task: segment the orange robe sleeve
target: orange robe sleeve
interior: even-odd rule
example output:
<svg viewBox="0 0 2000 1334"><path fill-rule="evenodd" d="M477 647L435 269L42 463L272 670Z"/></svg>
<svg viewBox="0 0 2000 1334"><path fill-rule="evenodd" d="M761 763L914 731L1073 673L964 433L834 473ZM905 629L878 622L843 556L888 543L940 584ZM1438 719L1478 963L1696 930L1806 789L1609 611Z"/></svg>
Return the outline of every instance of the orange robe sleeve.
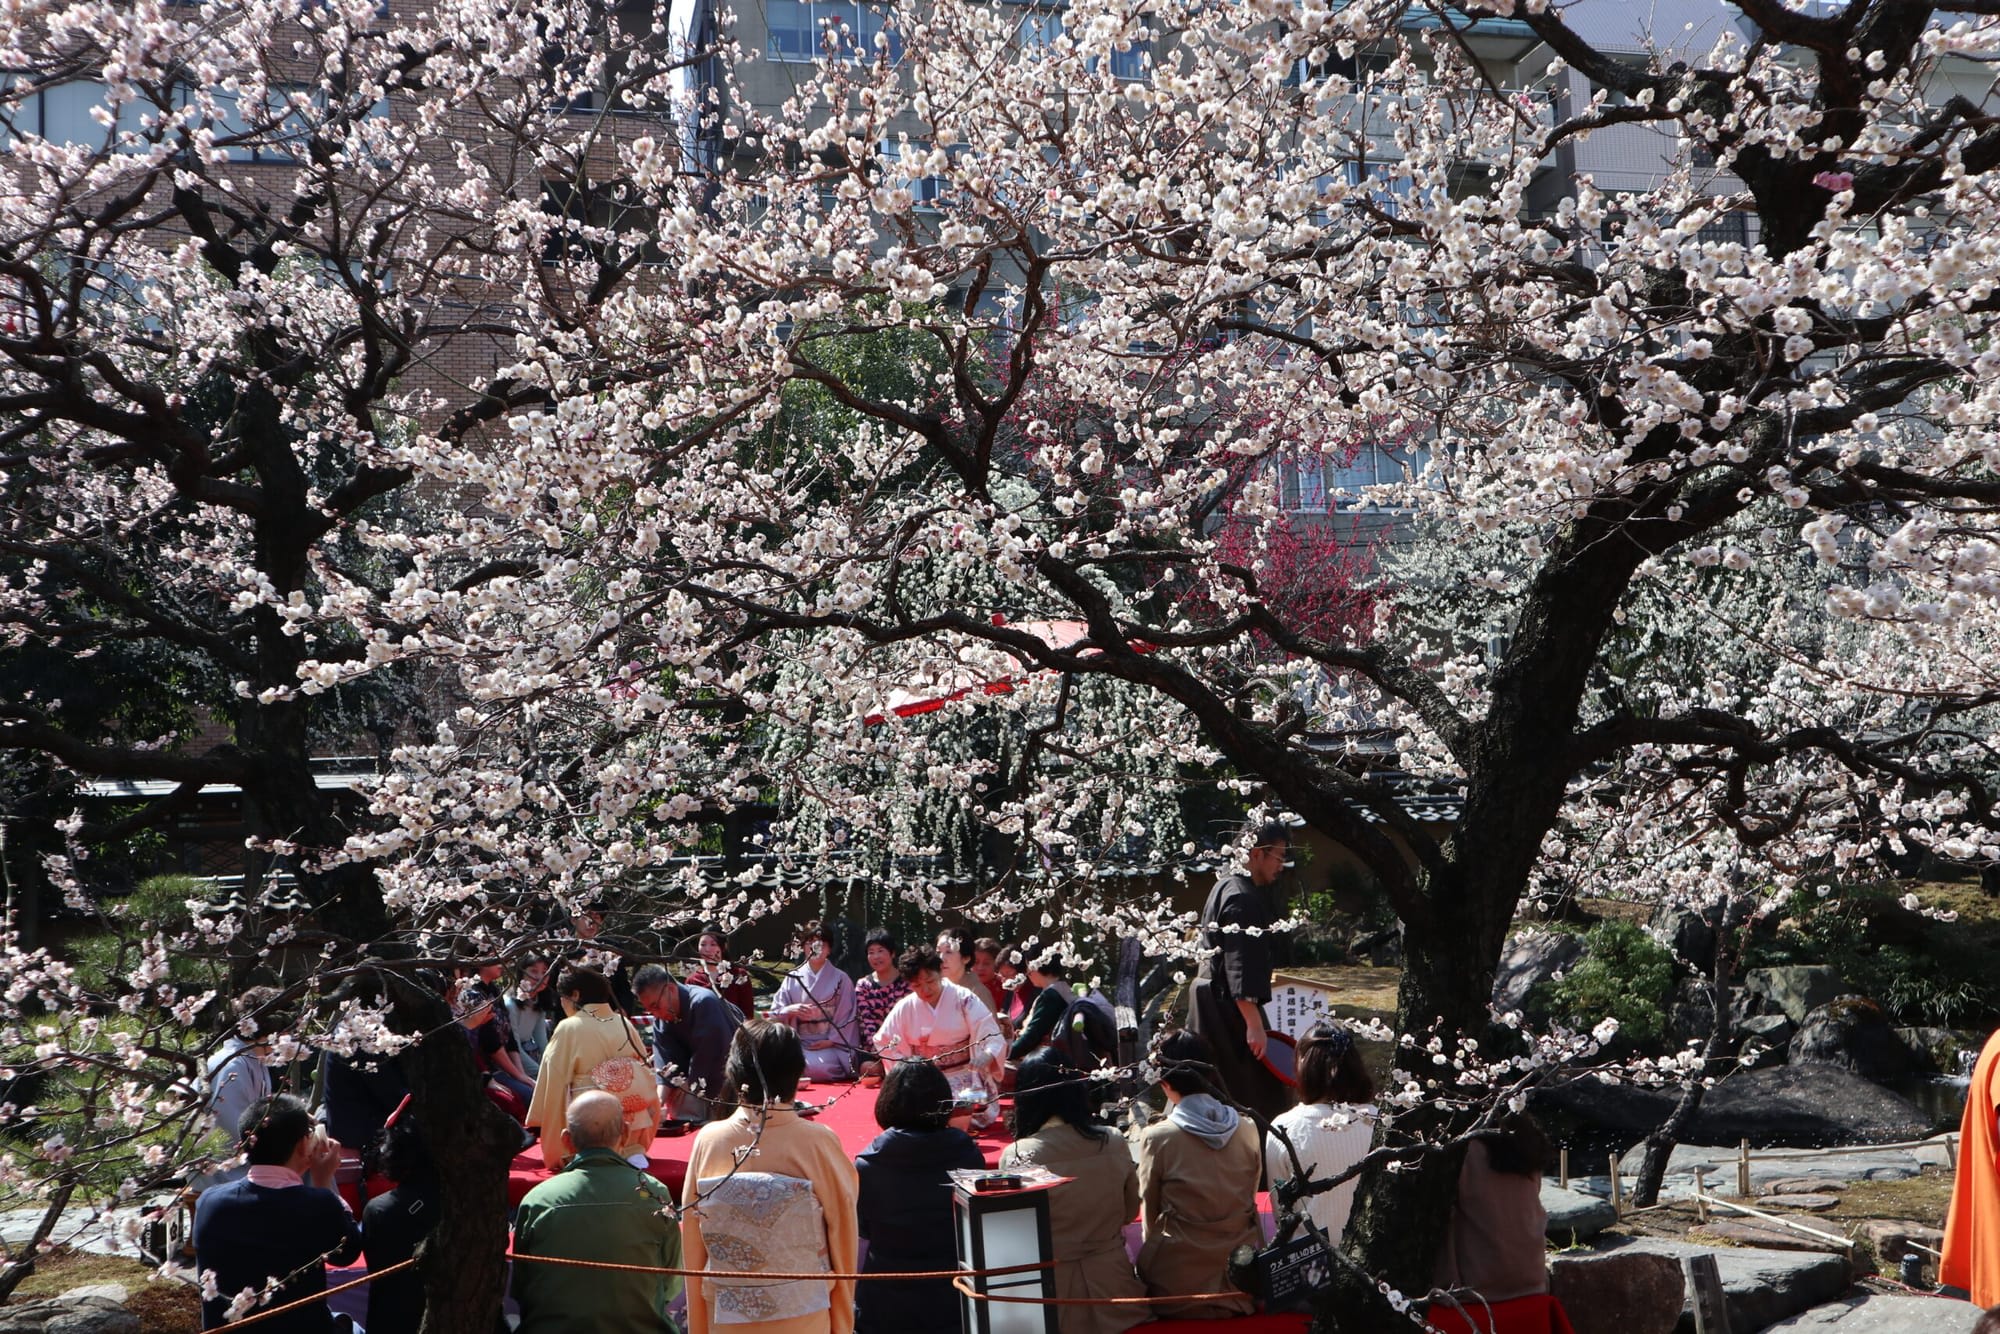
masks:
<svg viewBox="0 0 2000 1334"><path fill-rule="evenodd" d="M1996 1031L1987 1041L1973 1070L1962 1124L1953 1193L1946 1224L1939 1271L1939 1282L1968 1290L1975 1307L2000 1306L2000 1124L1996 1124L1996 1108L2000 1108L2000 1031Z"/></svg>

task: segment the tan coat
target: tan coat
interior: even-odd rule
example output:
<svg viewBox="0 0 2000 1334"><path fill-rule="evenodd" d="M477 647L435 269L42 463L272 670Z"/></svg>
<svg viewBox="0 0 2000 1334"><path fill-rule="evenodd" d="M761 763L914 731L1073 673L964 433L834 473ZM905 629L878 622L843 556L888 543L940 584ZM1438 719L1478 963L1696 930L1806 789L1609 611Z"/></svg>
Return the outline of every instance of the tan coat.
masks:
<svg viewBox="0 0 2000 1334"><path fill-rule="evenodd" d="M1117 1134L1089 1137L1063 1121L1051 1120L1034 1134L1005 1147L998 1162L1002 1169L1034 1165L1074 1179L1051 1193L1052 1256L1058 1262L1054 1270L1056 1295L1061 1298L1135 1297L1145 1295L1126 1249L1124 1229L1139 1212L1140 1196L1137 1173L1127 1142ZM1153 1317L1148 1305L1057 1308L1061 1334L1118 1334Z"/></svg>
<svg viewBox="0 0 2000 1334"><path fill-rule="evenodd" d="M619 1096L626 1112L626 1131L616 1149L621 1156L646 1155L656 1135L661 1112L657 1077L651 1069L647 1050L635 1027L609 1004L587 1004L557 1025L543 1054L525 1123L541 1130L541 1147L545 1165L552 1171L560 1170L568 1159L561 1142L568 1104L576 1094L600 1087L591 1076L602 1062L620 1056L635 1063L625 1087L607 1090Z"/></svg>
<svg viewBox="0 0 2000 1334"><path fill-rule="evenodd" d="M698 1270L709 1266L709 1252L698 1209L700 1181L729 1174L739 1149L750 1151L742 1170L809 1180L824 1217L829 1272L853 1274L858 1265L857 1172L834 1131L805 1120L788 1108L763 1109L741 1108L725 1120L708 1124L699 1133L692 1150L683 1191L682 1241L686 1268ZM714 1300L701 1278L687 1279L689 1334L710 1334L711 1328L733 1334L853 1334L855 1284L850 1278L829 1283L829 1309L792 1318L714 1325Z"/></svg>
<svg viewBox="0 0 2000 1334"><path fill-rule="evenodd" d="M1243 1117L1229 1143L1219 1150L1165 1119L1147 1126L1139 1137L1137 1159L1144 1239L1137 1261L1137 1273L1150 1294L1212 1293L1232 1289L1227 1277L1229 1255L1237 1246L1265 1244L1256 1206L1263 1157L1255 1122ZM1153 1305L1155 1318L1213 1319L1253 1313L1254 1299L1246 1294L1217 1301Z"/></svg>

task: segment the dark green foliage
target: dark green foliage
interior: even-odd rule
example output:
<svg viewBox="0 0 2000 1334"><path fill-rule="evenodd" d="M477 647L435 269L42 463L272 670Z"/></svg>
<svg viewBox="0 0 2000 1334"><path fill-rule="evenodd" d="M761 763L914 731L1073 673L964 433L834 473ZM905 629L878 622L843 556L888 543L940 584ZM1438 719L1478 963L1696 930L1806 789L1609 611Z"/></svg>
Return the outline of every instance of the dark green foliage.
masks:
<svg viewBox="0 0 2000 1334"><path fill-rule="evenodd" d="M1835 968L1854 990L1879 1002L1898 1024L1955 1027L1986 1027L2000 1009L2000 986L1996 986L1992 963L2000 932L1992 921L1939 922L1905 908L1899 901L1901 885L1844 886L1784 921L1774 935L1752 944L1746 967L1821 963Z"/></svg>
<svg viewBox="0 0 2000 1334"><path fill-rule="evenodd" d="M1671 953L1652 939L1638 923L1605 920L1584 933L1585 955L1559 979L1542 985L1529 995L1529 1015L1587 1031L1609 1016L1619 1022L1619 1046L1646 1051L1657 1046L1664 1037L1668 1005L1675 977L1675 965Z"/></svg>

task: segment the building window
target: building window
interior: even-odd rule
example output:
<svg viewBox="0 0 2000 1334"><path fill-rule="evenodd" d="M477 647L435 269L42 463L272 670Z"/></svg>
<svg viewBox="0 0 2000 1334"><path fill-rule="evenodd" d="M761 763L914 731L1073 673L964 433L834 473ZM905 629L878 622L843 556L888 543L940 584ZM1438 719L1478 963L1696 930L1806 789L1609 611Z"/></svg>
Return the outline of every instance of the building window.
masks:
<svg viewBox="0 0 2000 1334"><path fill-rule="evenodd" d="M1287 512L1324 513L1330 510L1329 468L1325 460L1315 455L1279 460L1279 506Z"/></svg>
<svg viewBox="0 0 2000 1334"><path fill-rule="evenodd" d="M1699 229L1698 238L1701 242L1731 243L1747 246L1749 242L1747 214L1741 211L1729 211L1716 216Z"/></svg>
<svg viewBox="0 0 2000 1334"><path fill-rule="evenodd" d="M612 265L627 261L636 245L640 263L658 263L664 259L656 241L658 209L631 200L632 188L624 182L582 183L566 180L544 182L542 211L556 219L544 233L541 262L548 265L589 261Z"/></svg>
<svg viewBox="0 0 2000 1334"><path fill-rule="evenodd" d="M105 84L81 79L53 85L21 97L0 131L0 143L10 142L18 134L32 135L57 145L94 148L104 146L114 135L143 135L145 117L159 114L154 104L142 99L121 103L112 125L99 118L110 118ZM132 151L120 144L117 151Z"/></svg>
<svg viewBox="0 0 2000 1334"><path fill-rule="evenodd" d="M910 175L905 182L914 196L918 208L934 210L939 207L949 190L949 181L944 177L933 175ZM883 141L879 146L885 168L893 177L896 168L901 167L904 158L903 145L896 141ZM919 166L932 150L929 141L913 139L908 142L907 155L913 166Z"/></svg>
<svg viewBox="0 0 2000 1334"><path fill-rule="evenodd" d="M1063 15L1060 11L1046 10L1035 10L1024 15L1017 26L1017 38L1023 48L1048 48L1064 33Z"/></svg>
<svg viewBox="0 0 2000 1334"><path fill-rule="evenodd" d="M1125 80L1141 80L1147 78L1150 70L1150 41L1134 40L1126 49L1113 51L1109 60L1110 70L1114 78Z"/></svg>
<svg viewBox="0 0 2000 1334"><path fill-rule="evenodd" d="M1366 200L1391 218L1397 215L1414 193L1414 183L1408 176L1391 174L1387 164L1362 161L1348 161L1344 166L1347 186L1355 190L1366 189Z"/></svg>
<svg viewBox="0 0 2000 1334"><path fill-rule="evenodd" d="M834 53L839 59L864 61L882 58L894 65L901 57L900 37L887 14L877 7L838 0L766 0L767 32L767 55L782 61L812 61L829 52L824 44L830 35L838 41ZM878 47L878 35L884 44Z"/></svg>

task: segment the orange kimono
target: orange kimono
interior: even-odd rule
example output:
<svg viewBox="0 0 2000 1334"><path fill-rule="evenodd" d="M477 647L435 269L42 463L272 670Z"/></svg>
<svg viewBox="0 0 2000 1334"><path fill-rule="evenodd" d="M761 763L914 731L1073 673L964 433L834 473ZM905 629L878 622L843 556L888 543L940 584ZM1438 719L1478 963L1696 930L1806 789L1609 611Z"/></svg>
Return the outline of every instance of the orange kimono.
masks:
<svg viewBox="0 0 2000 1334"><path fill-rule="evenodd" d="M1996 1031L1987 1041L1973 1070L1962 1124L1954 1189L1946 1224L1939 1273L1939 1282L1968 1290L1973 1304L1980 1307L2000 1306L2000 1126L1996 1126L1996 1108L2000 1108L2000 1031Z"/></svg>

